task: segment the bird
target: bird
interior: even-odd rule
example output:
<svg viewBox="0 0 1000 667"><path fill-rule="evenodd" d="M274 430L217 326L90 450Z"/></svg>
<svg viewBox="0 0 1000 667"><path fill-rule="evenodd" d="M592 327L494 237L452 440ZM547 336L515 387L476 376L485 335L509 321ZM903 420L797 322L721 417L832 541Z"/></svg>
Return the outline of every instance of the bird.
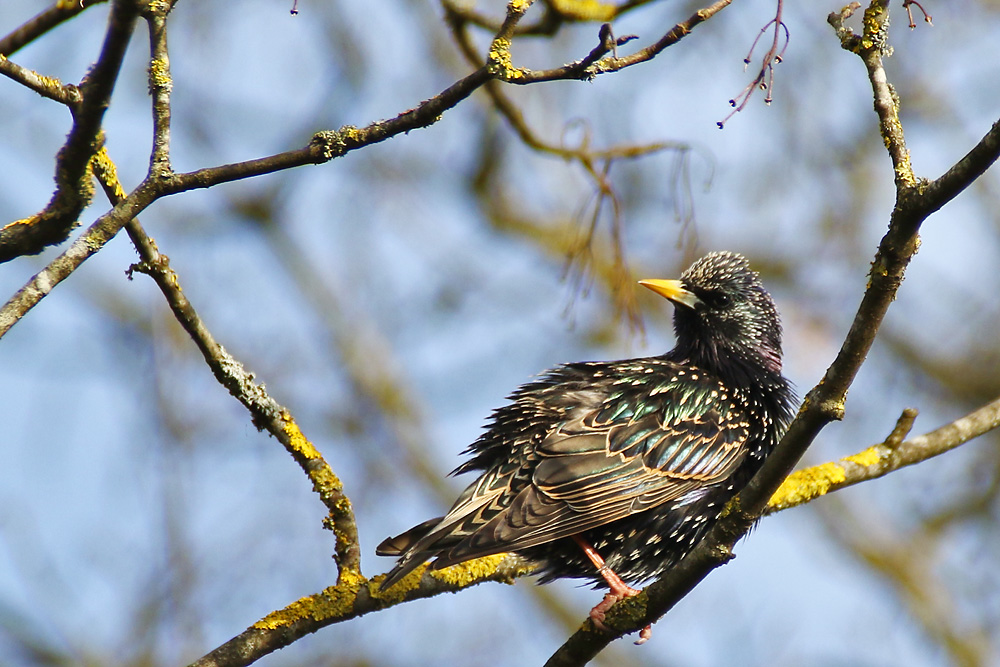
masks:
<svg viewBox="0 0 1000 667"><path fill-rule="evenodd" d="M649 279L638 283L674 303L675 348L662 355L622 360L567 363L549 370L511 393L508 403L494 411L481 436L462 453L470 457L451 474L478 474L444 516L433 518L381 543L375 553L399 559L380 585L384 591L428 560L434 570L491 554L512 552L534 565L542 583L562 578L584 579L610 592L589 613L596 627L603 629L604 613L619 599L639 593L632 587L660 577L692 550L713 526L727 502L750 482L791 422L796 398L791 384L782 374L781 322L775 303L744 255L717 250L694 262L677 280ZM639 644L650 636L649 625L641 631Z"/></svg>

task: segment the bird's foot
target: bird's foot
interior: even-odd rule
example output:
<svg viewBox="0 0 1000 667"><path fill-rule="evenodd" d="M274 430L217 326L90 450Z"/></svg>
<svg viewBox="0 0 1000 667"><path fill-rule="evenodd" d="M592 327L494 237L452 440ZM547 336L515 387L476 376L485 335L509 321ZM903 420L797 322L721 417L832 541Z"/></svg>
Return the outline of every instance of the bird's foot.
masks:
<svg viewBox="0 0 1000 667"><path fill-rule="evenodd" d="M608 593L604 596L603 600L591 609L589 616L594 626L598 629L605 632L610 632L610 630L604 623L605 617L607 610L622 598L614 593Z"/></svg>
<svg viewBox="0 0 1000 667"><path fill-rule="evenodd" d="M624 585L624 588L616 591L607 593L601 602L596 605L590 612L589 616L594 626L601 631L608 632L612 631L604 624L606 613L618 600L637 595L640 591ZM651 625L647 625L639 631L639 638L634 642L637 646L643 644L651 638Z"/></svg>
<svg viewBox="0 0 1000 667"><path fill-rule="evenodd" d="M572 539L578 544L597 569L599 574L603 577L608 584L611 592L605 595L604 599L590 611L589 617L596 628L605 632L610 632L609 628L604 624L605 614L615 603L622 599L638 595L640 591L629 586L611 569L600 555L588 542L578 535L573 535ZM634 643L640 645L646 642L651 636L651 625L647 625L639 632L639 639Z"/></svg>

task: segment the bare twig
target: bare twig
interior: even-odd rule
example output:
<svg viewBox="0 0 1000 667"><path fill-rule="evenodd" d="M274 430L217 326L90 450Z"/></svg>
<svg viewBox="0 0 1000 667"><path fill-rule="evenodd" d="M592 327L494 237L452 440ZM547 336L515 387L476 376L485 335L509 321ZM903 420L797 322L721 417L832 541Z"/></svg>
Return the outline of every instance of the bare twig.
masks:
<svg viewBox="0 0 1000 667"><path fill-rule="evenodd" d="M254 375L249 372L216 341L182 291L178 277L169 264L169 258L159 252L152 240L148 238L137 220L132 219L126 228L143 261L129 269L150 275L161 290L176 318L198 347L217 380L250 411L254 425L259 429L266 430L280 442L312 481L314 489L329 511L329 526L336 536L336 559L339 567L338 584L360 578L360 555L355 518L351 504L343 489L343 485L316 448L302 433L290 412L269 396L263 385L256 383Z"/></svg>
<svg viewBox="0 0 1000 667"><path fill-rule="evenodd" d="M149 177L159 179L172 173L170 162L170 132L171 110L170 97L173 85L171 77L166 25L170 6L165 3L160 5L151 5L152 10L147 18L150 36L149 89L153 102L153 143L150 160Z"/></svg>
<svg viewBox="0 0 1000 667"><path fill-rule="evenodd" d="M57 79L45 76L11 61L0 52L0 73L23 85L42 96L74 108L82 101L79 89L74 85L64 84Z"/></svg>
<svg viewBox="0 0 1000 667"><path fill-rule="evenodd" d="M601 74L618 71L652 59L667 48L675 44L688 35L693 29L731 4L732 0L718 0L717 2L696 12L685 21L677 24L656 42L628 56L616 57L604 57L613 51L612 44L603 39L599 40L599 44L584 58L557 68L541 70L532 70L525 68L514 68L509 62L509 53L500 55L498 62L504 65L497 72L497 78L506 82L521 85L557 80L589 80Z"/></svg>
<svg viewBox="0 0 1000 667"><path fill-rule="evenodd" d="M7 35L0 39L0 55L8 56L25 46L67 20L72 18L90 6L108 1L106 0L62 0L55 3Z"/></svg>
<svg viewBox="0 0 1000 667"><path fill-rule="evenodd" d="M723 129L726 122L736 114L743 110L755 92L759 89L766 92L764 103L770 105L773 100L774 66L781 63L790 38L788 29L782 20L783 6L783 0L777 0L775 16L766 24L760 30L744 60L745 68L751 63L753 52L761 38L766 32L768 28L773 28L773 35L771 44L761 60L761 66L753 80L734 98L728 102L733 109L722 121L717 122L718 129ZM781 37L783 32L784 40L782 44Z"/></svg>
<svg viewBox="0 0 1000 667"><path fill-rule="evenodd" d="M266 430L281 442L308 476L320 498L329 510L331 526L337 539L337 558L341 577L359 574L360 553L357 542L357 530L353 513L340 481L320 454L301 432L289 411L271 398L262 385L257 384L254 377L216 341L183 292L177 275L170 266L168 257L159 252L155 243L147 235L137 218L127 221L125 228L142 261L129 269L129 277L134 270L149 275L161 290L177 320L196 344L218 381L250 411L253 422L259 429ZM93 169L109 200L117 204L121 202L124 194L113 163L103 150Z"/></svg>
<svg viewBox="0 0 1000 667"><path fill-rule="evenodd" d="M640 145L630 144L615 145L605 148L592 148L588 142L578 147L568 147L561 143L557 144L543 139L529 126L520 110L503 90L499 81L492 80L485 83L484 88L496 108L504 117L526 145L538 151L566 159L578 161L590 170L598 162L619 159L632 159L667 150L687 151L692 149L687 143L666 141ZM445 15L456 41L467 61L474 66L478 66L483 59L476 50L470 35L466 29L467 22L459 12L450 12ZM611 48L605 44L605 53Z"/></svg>
<svg viewBox="0 0 1000 667"><path fill-rule="evenodd" d="M931 16L920 3L915 0L904 0L903 5L908 17L908 26L911 30L916 28L916 24L913 17L912 6L916 6L923 16L925 22L929 25L933 26L932 20Z"/></svg>

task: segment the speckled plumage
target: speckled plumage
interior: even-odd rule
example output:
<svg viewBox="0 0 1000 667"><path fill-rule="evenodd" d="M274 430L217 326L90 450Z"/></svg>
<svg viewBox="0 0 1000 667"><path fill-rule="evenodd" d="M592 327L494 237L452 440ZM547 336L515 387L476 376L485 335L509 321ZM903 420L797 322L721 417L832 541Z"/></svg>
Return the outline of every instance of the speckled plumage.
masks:
<svg viewBox="0 0 1000 667"><path fill-rule="evenodd" d="M473 456L454 471L480 475L460 496L447 515L426 522L382 543L376 553L400 557L382 586L388 587L429 558L434 569L494 553L512 551L539 564L543 582L562 577L587 578L602 586L607 584L575 540L588 542L623 580L638 583L657 577L688 553L716 520L724 504L756 473L789 422L794 398L788 382L781 376L781 329L774 303L742 255L723 251L707 255L684 272L675 292L646 285L675 301L676 348L662 356L607 362L572 363L557 367L511 394L510 403L495 411L485 433L466 450Z"/></svg>

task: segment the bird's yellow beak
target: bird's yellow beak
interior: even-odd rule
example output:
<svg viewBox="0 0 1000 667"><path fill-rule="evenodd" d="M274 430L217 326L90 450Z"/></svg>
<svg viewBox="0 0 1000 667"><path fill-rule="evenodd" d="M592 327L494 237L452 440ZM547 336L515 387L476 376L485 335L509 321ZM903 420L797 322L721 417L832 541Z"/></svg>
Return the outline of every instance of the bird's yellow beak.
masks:
<svg viewBox="0 0 1000 667"><path fill-rule="evenodd" d="M680 280L653 279L645 279L637 282L645 287L673 302L693 309L702 302L695 294L685 289Z"/></svg>

